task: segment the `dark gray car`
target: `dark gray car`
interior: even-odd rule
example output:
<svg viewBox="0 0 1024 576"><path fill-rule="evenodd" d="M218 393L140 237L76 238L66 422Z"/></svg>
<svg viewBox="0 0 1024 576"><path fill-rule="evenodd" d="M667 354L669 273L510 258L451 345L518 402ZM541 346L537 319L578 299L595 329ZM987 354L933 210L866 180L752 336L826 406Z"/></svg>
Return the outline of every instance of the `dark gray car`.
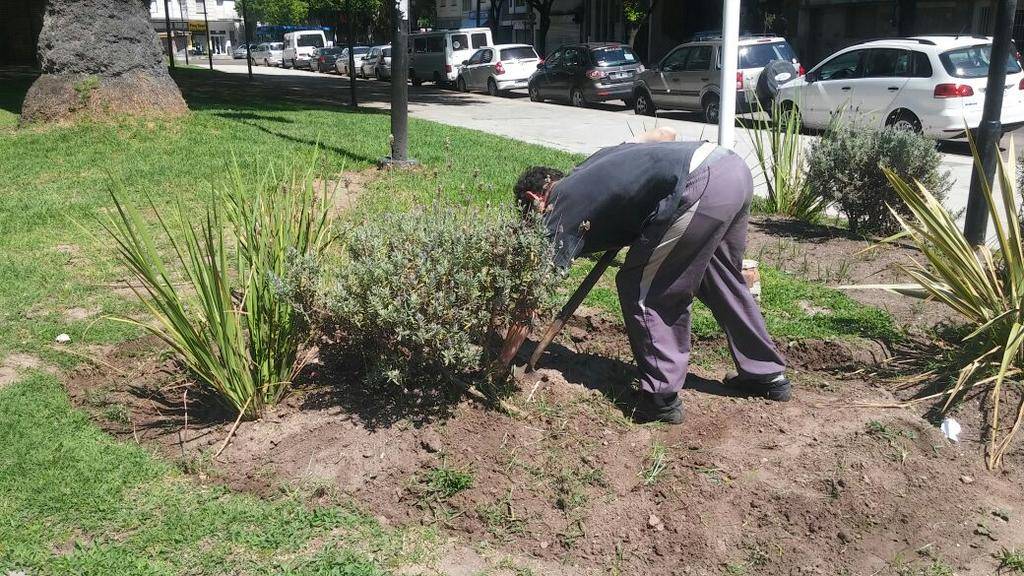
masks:
<svg viewBox="0 0 1024 576"><path fill-rule="evenodd" d="M538 65L538 69L530 78L528 88L532 101L543 101L548 99L568 101L575 106L584 107L591 103L613 100L624 100L628 106L632 106L634 77L644 69L639 59L629 46L616 43L584 43L562 46Z"/></svg>

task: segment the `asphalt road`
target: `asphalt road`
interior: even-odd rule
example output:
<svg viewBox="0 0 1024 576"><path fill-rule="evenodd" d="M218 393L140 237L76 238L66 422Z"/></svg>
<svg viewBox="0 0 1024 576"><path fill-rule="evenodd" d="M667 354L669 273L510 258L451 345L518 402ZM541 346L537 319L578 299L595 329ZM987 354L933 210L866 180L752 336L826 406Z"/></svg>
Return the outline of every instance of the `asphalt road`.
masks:
<svg viewBox="0 0 1024 576"><path fill-rule="evenodd" d="M410 88L410 116L488 132L564 150L585 154L631 139L633 134L661 126L671 126L684 138L716 140L717 126L704 123L697 115L683 112L661 112L657 118L637 116L618 101L587 108L576 108L563 104L530 102L525 93L513 92L509 97L491 97L484 94L464 94L428 85ZM257 66L253 68L256 81L279 84L293 94L309 93L311 99L323 101L325 90L330 100L345 104L348 97L348 79L337 75L313 73L309 71ZM946 204L955 214L966 206L972 163L967 143L941 143L939 147L945 167L951 171L955 183ZM360 105L387 109L389 105L389 83L368 80L357 82ZM738 127L736 150L752 167L756 162L748 135ZM247 73L244 61L214 60L215 70L237 74ZM1019 154L1024 148L1024 128L1014 133L1014 146ZM1009 135L1003 142L1004 147L1010 142Z"/></svg>

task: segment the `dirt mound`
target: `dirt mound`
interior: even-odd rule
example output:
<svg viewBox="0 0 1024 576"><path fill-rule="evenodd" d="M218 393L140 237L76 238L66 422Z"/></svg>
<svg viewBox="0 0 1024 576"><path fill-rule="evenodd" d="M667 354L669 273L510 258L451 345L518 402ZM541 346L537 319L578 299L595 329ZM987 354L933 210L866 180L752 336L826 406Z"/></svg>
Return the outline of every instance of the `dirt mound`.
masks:
<svg viewBox="0 0 1024 576"><path fill-rule="evenodd" d="M243 423L220 459L210 461L231 422L196 398L184 399L180 373L146 339L115 351L106 361L123 368L120 380L93 368L76 374L70 385L72 397L115 433L155 444L168 456L185 458L199 475L241 489L268 495L289 484L324 481L342 488L385 524L426 522L440 526L463 544L430 569L457 575L467 566L506 564L544 574L916 574L932 565L953 567L957 574L992 574L997 564L991 553L1024 542L1024 510L1020 510L1020 450L1006 458L1010 468L994 474L983 470L979 430L953 445L917 413L868 407L895 401L891 394L849 367L873 356L830 347L828 342L798 343L799 355L819 358L794 374L795 399L782 405L736 396L720 383L722 342L700 342L693 357L701 358L683 393L688 419L682 426L636 426L627 419L634 401L633 371L620 328L586 309L544 357L540 370L522 377L516 402L528 416L517 419L442 395L422 397L407 391L368 388L343 360L324 352L299 391L260 421ZM489 561L467 549L497 551Z"/></svg>

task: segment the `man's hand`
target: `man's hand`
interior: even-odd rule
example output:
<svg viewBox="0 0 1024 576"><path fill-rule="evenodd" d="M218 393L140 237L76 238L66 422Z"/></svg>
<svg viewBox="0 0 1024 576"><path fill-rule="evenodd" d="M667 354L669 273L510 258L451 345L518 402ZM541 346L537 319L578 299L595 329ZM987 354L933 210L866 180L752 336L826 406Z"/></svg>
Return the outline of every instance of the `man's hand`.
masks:
<svg viewBox="0 0 1024 576"><path fill-rule="evenodd" d="M634 138L634 142L639 143L646 143L665 142L676 141L678 136L677 132L673 129L669 127L660 127L653 130L642 133L638 135Z"/></svg>

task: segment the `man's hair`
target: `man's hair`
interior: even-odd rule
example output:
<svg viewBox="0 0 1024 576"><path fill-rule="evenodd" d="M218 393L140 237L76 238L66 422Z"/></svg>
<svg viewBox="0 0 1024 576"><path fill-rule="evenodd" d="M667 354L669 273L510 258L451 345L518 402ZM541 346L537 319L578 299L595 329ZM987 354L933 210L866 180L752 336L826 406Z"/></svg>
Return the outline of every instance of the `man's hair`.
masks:
<svg viewBox="0 0 1024 576"><path fill-rule="evenodd" d="M562 171L555 168L543 166L531 166L521 174L514 187L515 198L521 211L524 216L528 214L532 205L532 200L527 195L527 191L539 195L544 192L546 183L549 177L552 182L559 180L565 176Z"/></svg>

